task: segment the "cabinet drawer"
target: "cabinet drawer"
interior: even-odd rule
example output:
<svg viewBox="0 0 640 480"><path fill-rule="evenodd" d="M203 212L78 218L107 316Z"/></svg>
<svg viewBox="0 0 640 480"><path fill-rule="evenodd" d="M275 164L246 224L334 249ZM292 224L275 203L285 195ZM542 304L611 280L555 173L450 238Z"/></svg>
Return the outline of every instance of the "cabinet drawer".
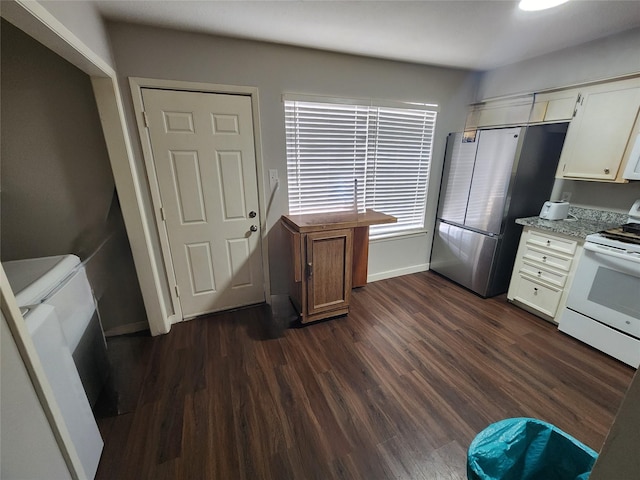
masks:
<svg viewBox="0 0 640 480"><path fill-rule="evenodd" d="M567 272L571 269L572 258L562 256L551 253L548 250L536 248L527 244L525 252L524 259L559 269Z"/></svg>
<svg viewBox="0 0 640 480"><path fill-rule="evenodd" d="M514 299L519 301L538 311L551 317L555 317L562 293L562 290L547 286L537 282L525 275L520 274L516 290L514 295Z"/></svg>
<svg viewBox="0 0 640 480"><path fill-rule="evenodd" d="M544 234L536 231L530 231L529 236L527 240L527 244L546 248L555 251L572 255L575 253L577 245L577 241Z"/></svg>
<svg viewBox="0 0 640 480"><path fill-rule="evenodd" d="M549 269L547 269L529 262L523 261L520 272L543 281L550 283L559 287L564 287L568 275Z"/></svg>

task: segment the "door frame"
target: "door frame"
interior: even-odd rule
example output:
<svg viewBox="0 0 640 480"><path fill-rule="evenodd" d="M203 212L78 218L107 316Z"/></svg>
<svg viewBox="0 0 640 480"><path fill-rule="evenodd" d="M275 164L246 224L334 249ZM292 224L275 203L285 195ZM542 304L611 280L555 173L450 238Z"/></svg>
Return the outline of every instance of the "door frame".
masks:
<svg viewBox="0 0 640 480"><path fill-rule="evenodd" d="M266 234L266 207L264 183L264 167L261 144L258 87L253 87L217 84L133 77L129 77L129 83L132 95L138 133L141 140L143 157L152 200L157 232L160 239L164 268L159 265L159 270L164 271L170 286L169 291L175 314L171 323L183 322L184 318L179 298L175 286L177 285L170 248L167 228L162 218L160 190L156 174L150 139L143 114L142 88L150 88L203 93L226 94L250 96L251 102L256 169L256 177L260 218L261 247L265 301L270 304L270 286L267 235Z"/></svg>

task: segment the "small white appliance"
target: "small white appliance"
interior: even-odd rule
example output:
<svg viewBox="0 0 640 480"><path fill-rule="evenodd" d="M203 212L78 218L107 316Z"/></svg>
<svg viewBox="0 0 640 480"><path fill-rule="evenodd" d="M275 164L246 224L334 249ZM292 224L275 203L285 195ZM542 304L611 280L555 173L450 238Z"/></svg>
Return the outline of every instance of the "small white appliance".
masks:
<svg viewBox="0 0 640 480"><path fill-rule="evenodd" d="M41 304L21 311L26 325L34 344L37 352L70 436L78 455L87 478L94 478L96 473L103 446L103 442L65 337L64 337L55 308L51 305Z"/></svg>
<svg viewBox="0 0 640 480"><path fill-rule="evenodd" d="M561 220L567 218L569 209L569 203L564 201L546 201L543 206L539 215L540 218L548 220Z"/></svg>
<svg viewBox="0 0 640 480"><path fill-rule="evenodd" d="M582 257L579 262L566 304L559 322L559 329L564 332L636 368L640 366L640 199L630 209L628 222L624 225L587 236Z"/></svg>

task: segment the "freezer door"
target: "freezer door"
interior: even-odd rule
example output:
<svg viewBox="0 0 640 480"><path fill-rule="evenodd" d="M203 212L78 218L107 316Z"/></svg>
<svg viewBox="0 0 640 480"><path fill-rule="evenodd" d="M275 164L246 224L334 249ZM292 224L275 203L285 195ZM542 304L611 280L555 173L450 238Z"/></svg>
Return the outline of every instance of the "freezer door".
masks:
<svg viewBox="0 0 640 480"><path fill-rule="evenodd" d="M465 218L477 146L477 142L469 143L462 143L463 133L453 133L448 136L445 160L438 212L438 217L453 223L463 224Z"/></svg>
<svg viewBox="0 0 640 480"><path fill-rule="evenodd" d="M496 234L500 233L509 186L512 175L514 161L521 134L521 127L504 129L484 130L478 133L478 146L464 225L480 231Z"/></svg>
<svg viewBox="0 0 640 480"><path fill-rule="evenodd" d="M481 295L486 297L489 289L492 270L492 264L500 241L500 237L493 237L448 224L439 220L436 225L436 231L434 236L430 269Z"/></svg>

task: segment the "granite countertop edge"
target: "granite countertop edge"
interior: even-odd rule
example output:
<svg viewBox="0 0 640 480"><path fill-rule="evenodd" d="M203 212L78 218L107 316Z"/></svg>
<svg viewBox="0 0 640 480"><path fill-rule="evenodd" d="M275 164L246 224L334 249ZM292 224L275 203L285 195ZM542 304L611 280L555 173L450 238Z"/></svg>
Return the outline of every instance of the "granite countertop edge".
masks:
<svg viewBox="0 0 640 480"><path fill-rule="evenodd" d="M557 233L579 238L584 240L586 236L603 230L624 224L627 220L627 214L602 210L571 206L569 210L569 218L562 220L548 220L542 219L537 216L533 217L519 218L514 221L518 224L531 227L550 232Z"/></svg>

